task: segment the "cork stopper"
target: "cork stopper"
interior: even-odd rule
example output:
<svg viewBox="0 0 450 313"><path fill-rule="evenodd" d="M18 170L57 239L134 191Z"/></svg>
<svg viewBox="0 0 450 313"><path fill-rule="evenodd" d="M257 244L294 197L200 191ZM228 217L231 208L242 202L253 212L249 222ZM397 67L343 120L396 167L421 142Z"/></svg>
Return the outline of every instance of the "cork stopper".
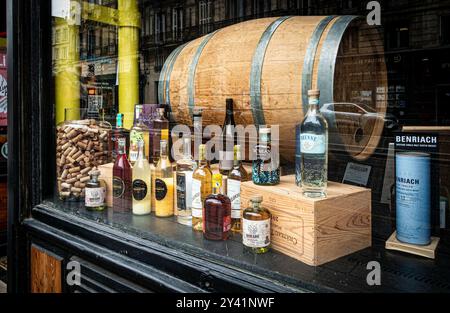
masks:
<svg viewBox="0 0 450 313"><path fill-rule="evenodd" d="M311 97L318 97L316 98L320 97L320 90L316 89L312 89L314 90L309 90L308 92L308 96Z"/></svg>

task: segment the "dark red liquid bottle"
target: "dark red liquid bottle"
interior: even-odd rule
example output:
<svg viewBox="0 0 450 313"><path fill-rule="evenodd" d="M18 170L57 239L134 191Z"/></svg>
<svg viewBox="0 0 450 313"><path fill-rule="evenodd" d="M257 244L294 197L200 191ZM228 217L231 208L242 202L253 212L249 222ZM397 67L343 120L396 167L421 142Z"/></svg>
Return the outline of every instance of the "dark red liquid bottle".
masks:
<svg viewBox="0 0 450 313"><path fill-rule="evenodd" d="M113 211L121 213L131 212L132 204L132 169L127 157L126 152L126 138L118 138L118 153L113 169Z"/></svg>
<svg viewBox="0 0 450 313"><path fill-rule="evenodd" d="M222 184L222 174L215 174L213 177L213 194L209 195L205 200L203 216L203 234L205 239L212 240L226 240L230 237L231 223L231 203L228 197L220 193L220 191Z"/></svg>

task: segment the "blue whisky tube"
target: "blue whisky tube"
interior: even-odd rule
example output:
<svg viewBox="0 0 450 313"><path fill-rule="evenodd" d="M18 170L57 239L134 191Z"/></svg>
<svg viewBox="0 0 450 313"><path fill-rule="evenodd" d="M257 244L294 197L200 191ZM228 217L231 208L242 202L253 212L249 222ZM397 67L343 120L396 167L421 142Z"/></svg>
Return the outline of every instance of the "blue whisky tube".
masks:
<svg viewBox="0 0 450 313"><path fill-rule="evenodd" d="M428 245L431 240L431 229L430 186L431 170L430 155L426 153L412 152L399 152L396 156L396 217L397 239L402 242L410 244L423 245Z"/></svg>

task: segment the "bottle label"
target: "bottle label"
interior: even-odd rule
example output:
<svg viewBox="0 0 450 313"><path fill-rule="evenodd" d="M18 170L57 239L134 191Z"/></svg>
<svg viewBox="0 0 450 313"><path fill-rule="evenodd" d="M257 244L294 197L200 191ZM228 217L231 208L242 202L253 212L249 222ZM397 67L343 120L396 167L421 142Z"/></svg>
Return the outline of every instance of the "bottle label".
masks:
<svg viewBox="0 0 450 313"><path fill-rule="evenodd" d="M101 187L97 188L85 188L85 206L88 207L96 207L103 206L105 201L105 195L106 191L104 187Z"/></svg>
<svg viewBox="0 0 450 313"><path fill-rule="evenodd" d="M201 181L196 179L193 179L192 182L192 207L197 209L201 209L202 208L201 193Z"/></svg>
<svg viewBox="0 0 450 313"><path fill-rule="evenodd" d="M310 98L309 101L309 105L318 105L319 103L319 99L315 98Z"/></svg>
<svg viewBox="0 0 450 313"><path fill-rule="evenodd" d="M144 140L143 135L143 133L135 130L131 130L130 135L130 141L129 154L130 162L134 162L137 160L138 156L138 142L142 140L143 141Z"/></svg>
<svg viewBox="0 0 450 313"><path fill-rule="evenodd" d="M123 196L125 190L125 186L124 182L120 177L114 176L113 179L113 197L115 198L119 198Z"/></svg>
<svg viewBox="0 0 450 313"><path fill-rule="evenodd" d="M225 233L231 230L231 216L224 216L223 219L223 232Z"/></svg>
<svg viewBox="0 0 450 313"><path fill-rule="evenodd" d="M229 198L231 202L231 216L233 219L240 218L241 216L241 207L240 209L241 204L240 193L241 184L240 180L228 179L227 184L227 195Z"/></svg>
<svg viewBox="0 0 450 313"><path fill-rule="evenodd" d="M177 201L177 208L179 211L183 211L191 207L192 204L191 189L186 187L191 186L192 182L192 172L188 171L185 172L177 173L176 178Z"/></svg>
<svg viewBox="0 0 450 313"><path fill-rule="evenodd" d="M155 196L156 200L160 201L162 200L166 197L168 190L166 183L162 180L160 179L156 179L155 182Z"/></svg>
<svg viewBox="0 0 450 313"><path fill-rule="evenodd" d="M307 133L303 134L301 134L300 137L301 153L312 154L324 154L326 151L326 143L325 136L323 135L319 135Z"/></svg>
<svg viewBox="0 0 450 313"><path fill-rule="evenodd" d="M147 195L148 189L147 185L143 180L137 179L135 180L134 180L132 184L133 192L133 198L138 201L140 201L144 199Z"/></svg>
<svg viewBox="0 0 450 313"><path fill-rule="evenodd" d="M243 225L242 226L242 230L243 244L248 247L253 248L261 248L266 247L270 245L270 219L262 220L250 220L243 218L242 221Z"/></svg>

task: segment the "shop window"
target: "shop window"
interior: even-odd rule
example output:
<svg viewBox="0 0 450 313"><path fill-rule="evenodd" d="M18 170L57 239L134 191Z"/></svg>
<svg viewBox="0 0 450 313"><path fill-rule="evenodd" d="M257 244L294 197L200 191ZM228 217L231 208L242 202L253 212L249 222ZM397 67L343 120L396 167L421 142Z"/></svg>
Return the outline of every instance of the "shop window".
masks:
<svg viewBox="0 0 450 313"><path fill-rule="evenodd" d="M410 39L409 37L410 35L409 23L403 23L394 25L387 27L386 40L387 38L387 45L389 49L396 49L407 48L409 47Z"/></svg>
<svg viewBox="0 0 450 313"><path fill-rule="evenodd" d="M204 34L210 32L212 28L211 24L213 20L212 18L213 2L211 1L203 1L203 0L199 2L199 18L200 32Z"/></svg>
<svg viewBox="0 0 450 313"><path fill-rule="evenodd" d="M181 7L177 7L172 9L172 34L173 40L181 40L182 38L183 28L184 24L183 15L183 10Z"/></svg>

